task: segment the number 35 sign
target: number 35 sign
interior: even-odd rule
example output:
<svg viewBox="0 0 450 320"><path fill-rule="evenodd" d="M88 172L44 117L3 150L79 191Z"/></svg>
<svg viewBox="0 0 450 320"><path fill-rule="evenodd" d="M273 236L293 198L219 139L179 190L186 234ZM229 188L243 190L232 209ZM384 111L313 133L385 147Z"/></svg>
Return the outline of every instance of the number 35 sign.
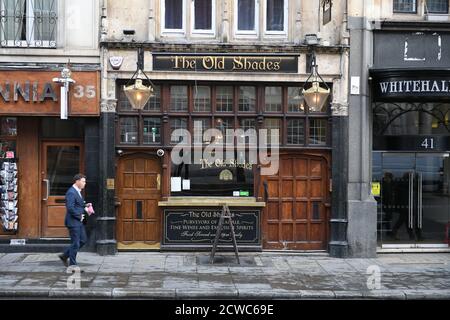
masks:
<svg viewBox="0 0 450 320"><path fill-rule="evenodd" d="M28 71L6 71L0 73L0 115L6 114L11 115L52 116L56 116L61 114L61 102L66 98L61 95L61 84L53 81L56 78L60 77L60 72L56 72L36 71L30 70ZM99 93L100 95L100 73L97 71L74 71L71 76L75 83L70 84L68 110L69 116L99 116L100 112Z"/></svg>

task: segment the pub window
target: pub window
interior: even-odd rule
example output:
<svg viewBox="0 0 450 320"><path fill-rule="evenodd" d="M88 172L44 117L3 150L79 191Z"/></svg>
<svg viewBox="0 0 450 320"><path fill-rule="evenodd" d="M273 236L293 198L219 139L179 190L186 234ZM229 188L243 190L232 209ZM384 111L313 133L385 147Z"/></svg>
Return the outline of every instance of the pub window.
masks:
<svg viewBox="0 0 450 320"><path fill-rule="evenodd" d="M416 0L393 0L393 12L396 13L416 13L417 9L417 7Z"/></svg>
<svg viewBox="0 0 450 320"><path fill-rule="evenodd" d="M182 141L182 137L178 135L177 136L173 136L172 134L175 130L179 129L183 129L187 130L188 128L188 119L186 118L173 118L170 120L171 136L171 142L174 143L178 143Z"/></svg>
<svg viewBox="0 0 450 320"><path fill-rule="evenodd" d="M227 129L234 129L234 123L233 118L216 118L215 121L215 128L221 131L223 133L222 134L219 138L219 140L222 139L222 143L230 143L230 144L234 143L233 135L231 134L227 134Z"/></svg>
<svg viewBox="0 0 450 320"><path fill-rule="evenodd" d="M235 16L237 16L236 22L236 26L237 34L257 34L258 13L257 4L258 6L257 0L236 0L235 12Z"/></svg>
<svg viewBox="0 0 450 320"><path fill-rule="evenodd" d="M216 111L219 112L232 112L233 110L233 87L231 86L217 86L216 89Z"/></svg>
<svg viewBox="0 0 450 320"><path fill-rule="evenodd" d="M326 141L327 135L327 120L325 119L310 119L309 130L309 143L312 145L324 145L328 142Z"/></svg>
<svg viewBox="0 0 450 320"><path fill-rule="evenodd" d="M196 86L193 88L194 102L194 111L201 112L207 112L211 111L211 96L210 87L208 86Z"/></svg>
<svg viewBox="0 0 450 320"><path fill-rule="evenodd" d="M145 106L143 110L146 111L160 111L161 107L161 87L158 85L156 85L152 87L154 88L153 95L149 100ZM127 101L129 105L128 98L127 100Z"/></svg>
<svg viewBox="0 0 450 320"><path fill-rule="evenodd" d="M288 0L266 0L266 18L265 22L266 28L266 33L271 34L285 34L287 30L286 21L287 23L287 11L288 9L287 4Z"/></svg>
<svg viewBox="0 0 450 320"><path fill-rule="evenodd" d="M254 87L241 86L239 89L239 111L246 112L251 112L255 111L256 101L256 88Z"/></svg>
<svg viewBox="0 0 450 320"><path fill-rule="evenodd" d="M265 90L265 111L268 112L281 112L282 108L282 88L280 87L266 87Z"/></svg>
<svg viewBox="0 0 450 320"><path fill-rule="evenodd" d="M215 4L216 0L193 0L192 3L193 33L202 33L209 34L214 33L213 29L215 25Z"/></svg>
<svg viewBox="0 0 450 320"><path fill-rule="evenodd" d="M138 144L138 118L136 117L121 117L119 121L120 139L120 143L125 144Z"/></svg>
<svg viewBox="0 0 450 320"><path fill-rule="evenodd" d="M207 143L210 142L204 139L204 135L205 131L211 128L211 119L209 118L194 118L194 142L197 143L203 143L203 142Z"/></svg>
<svg viewBox="0 0 450 320"><path fill-rule="evenodd" d="M267 129L267 144L270 145L274 143L278 140L278 143L281 144L280 138L281 132L281 119L273 118L266 118L264 121L264 128ZM272 141L272 134L274 134L274 139L277 139ZM274 131L274 130L278 130L278 133Z"/></svg>
<svg viewBox="0 0 450 320"><path fill-rule="evenodd" d="M56 48L57 24L57 0L1 0L1 32L1 46L6 47L39 47Z"/></svg>
<svg viewBox="0 0 450 320"><path fill-rule="evenodd" d="M161 14L162 18L163 32L183 32L185 27L185 23L184 19L185 13L184 11L185 7L185 0L161 0L162 6L162 12Z"/></svg>
<svg viewBox="0 0 450 320"><path fill-rule="evenodd" d="M305 143L305 129L304 127L305 123L304 119L289 119L287 123L287 143L289 144L293 144L300 145Z"/></svg>
<svg viewBox="0 0 450 320"><path fill-rule="evenodd" d="M170 111L187 112L188 110L188 87L186 86L171 86L170 89Z"/></svg>
<svg viewBox="0 0 450 320"><path fill-rule="evenodd" d="M252 119L246 118L244 119L240 119L240 128L244 130L245 131L249 129L255 129L256 131L256 123L255 119Z"/></svg>
<svg viewBox="0 0 450 320"><path fill-rule="evenodd" d="M300 88L298 87L288 87L288 112L299 112L304 113L305 109L303 100L299 102L299 92Z"/></svg>
<svg viewBox="0 0 450 320"><path fill-rule="evenodd" d="M448 13L448 9L449 1L447 0L427 0L425 3L426 8L426 12L429 13L446 14Z"/></svg>
<svg viewBox="0 0 450 320"><path fill-rule="evenodd" d="M16 151L17 124L17 118L11 117L0 117L0 159L11 158L17 158Z"/></svg>
<svg viewBox="0 0 450 320"><path fill-rule="evenodd" d="M156 144L161 142L161 119L159 118L144 117L143 122L143 143L146 144Z"/></svg>

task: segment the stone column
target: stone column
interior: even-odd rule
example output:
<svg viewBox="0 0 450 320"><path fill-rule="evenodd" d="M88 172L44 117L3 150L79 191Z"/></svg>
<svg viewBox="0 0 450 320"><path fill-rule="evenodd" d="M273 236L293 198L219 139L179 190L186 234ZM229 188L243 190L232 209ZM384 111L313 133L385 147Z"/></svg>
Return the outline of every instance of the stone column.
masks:
<svg viewBox="0 0 450 320"><path fill-rule="evenodd" d="M349 255L353 257L361 257L368 258L376 256L377 240L377 204L371 193L372 151L372 119L371 102L369 96L368 69L372 64L372 33L369 21L364 17L355 17L349 16L348 27L350 31L351 44L350 51L350 76L359 81L359 92L355 92L349 96L349 167L348 200L348 230L347 234L349 245Z"/></svg>

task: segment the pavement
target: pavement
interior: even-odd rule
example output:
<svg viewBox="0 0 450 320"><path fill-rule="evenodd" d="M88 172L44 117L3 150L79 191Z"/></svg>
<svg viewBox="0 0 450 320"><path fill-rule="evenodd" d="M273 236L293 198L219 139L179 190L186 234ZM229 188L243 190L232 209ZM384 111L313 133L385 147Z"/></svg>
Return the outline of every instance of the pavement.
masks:
<svg viewBox="0 0 450 320"><path fill-rule="evenodd" d="M66 269L58 258L57 254L41 253L0 253L0 299L85 299L89 298L102 299L394 299L398 300L419 299L450 299L450 253L398 254L379 254L376 259L342 259L332 258L325 254L251 253L240 253L241 265L237 264L233 255L221 252L216 254L215 264L210 265L208 253L172 253L146 252L120 253L114 256L100 256L94 253L81 252L77 259L82 272Z"/></svg>

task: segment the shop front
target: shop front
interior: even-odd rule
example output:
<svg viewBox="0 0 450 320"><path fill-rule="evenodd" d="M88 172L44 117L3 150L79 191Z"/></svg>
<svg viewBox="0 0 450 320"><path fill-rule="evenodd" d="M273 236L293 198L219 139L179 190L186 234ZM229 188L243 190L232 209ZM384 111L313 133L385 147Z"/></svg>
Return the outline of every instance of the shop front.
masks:
<svg viewBox="0 0 450 320"><path fill-rule="evenodd" d="M36 248L42 246L47 250L53 246L57 251L68 237L68 232L64 225L65 209L65 193L72 183L72 177L80 171L88 175L88 185L84 195L88 200L97 205L98 185L98 127L99 105L99 71L78 71L75 67L71 77L77 82L71 85L66 99L62 84L54 81L61 76L61 72L56 70L48 71L44 69L15 71L7 70L0 71L0 115L1 131L0 135L1 151L0 155L1 171L1 215L0 242L3 250L11 250L17 246L22 250L32 247ZM91 237L94 233L95 223L92 218L87 227ZM66 105L68 109L68 119L63 119Z"/></svg>
<svg viewBox="0 0 450 320"><path fill-rule="evenodd" d="M395 69L388 69L375 69L371 72L373 95L373 149L372 164L374 187L374 195L378 203L378 242L382 249L449 249L450 205L450 128L449 124L450 110L450 80L447 69Z"/></svg>
<svg viewBox="0 0 450 320"><path fill-rule="evenodd" d="M119 250L147 249L170 250L210 250L216 233L218 218L225 203L230 209L240 250L257 251L264 249L328 250L331 205L331 110L328 102L321 110L314 110L297 98L302 84L293 80L298 71L298 54L207 54L158 53L152 52L152 72L148 74L154 83L154 94L143 110L133 110L122 89L127 79L118 80L116 84L117 109L116 114L116 197L117 219L116 231ZM231 244L227 227L223 232L222 244ZM268 80L276 77L278 81ZM267 142L262 146L260 140ZM270 171L271 166L278 168Z"/></svg>

